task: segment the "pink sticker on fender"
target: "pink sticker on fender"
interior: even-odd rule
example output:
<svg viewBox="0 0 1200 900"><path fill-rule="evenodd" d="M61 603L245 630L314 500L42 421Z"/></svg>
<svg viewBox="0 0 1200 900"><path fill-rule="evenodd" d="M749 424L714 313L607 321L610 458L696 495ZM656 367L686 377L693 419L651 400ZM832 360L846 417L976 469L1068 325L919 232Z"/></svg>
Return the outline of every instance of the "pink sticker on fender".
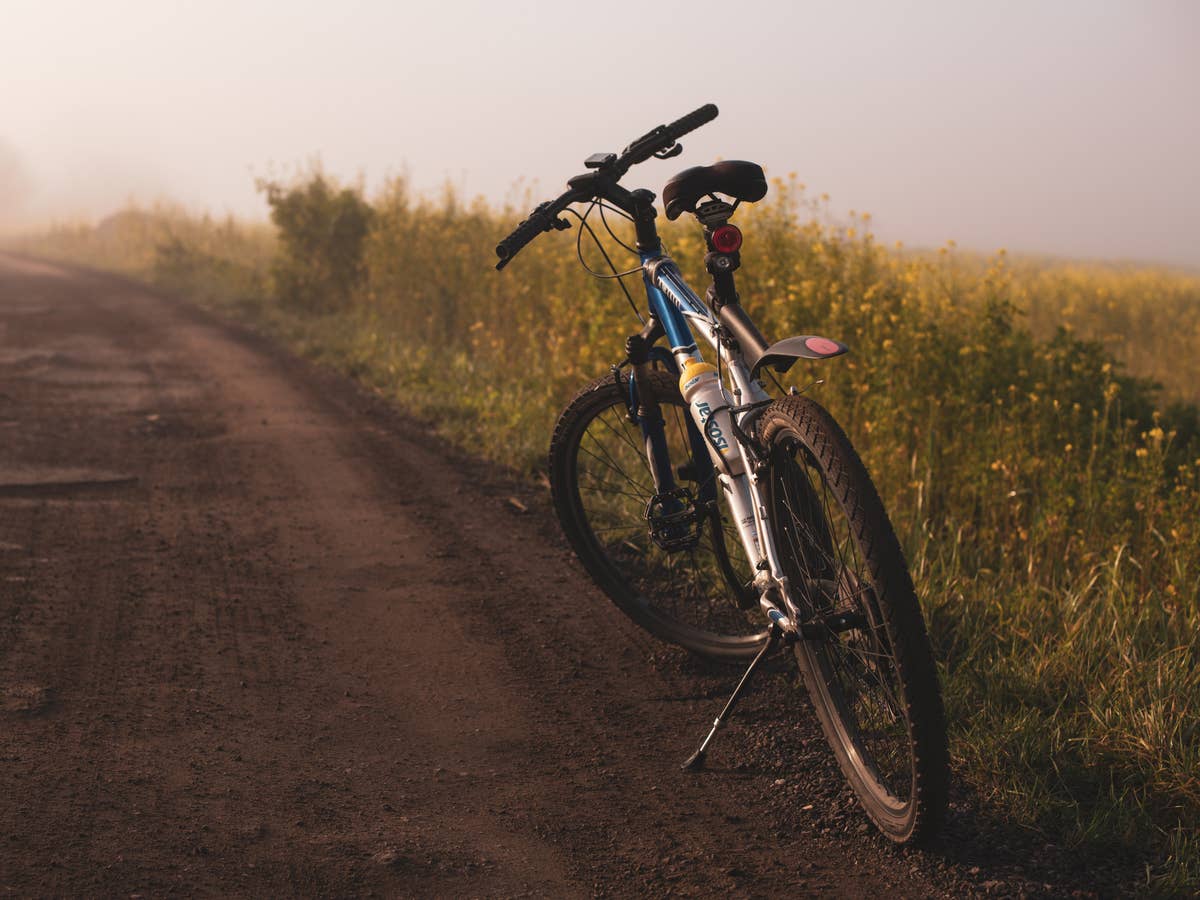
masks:
<svg viewBox="0 0 1200 900"><path fill-rule="evenodd" d="M818 337L811 337L805 340L806 347L813 352L824 355L834 355L840 353L842 348L837 342L826 338Z"/></svg>

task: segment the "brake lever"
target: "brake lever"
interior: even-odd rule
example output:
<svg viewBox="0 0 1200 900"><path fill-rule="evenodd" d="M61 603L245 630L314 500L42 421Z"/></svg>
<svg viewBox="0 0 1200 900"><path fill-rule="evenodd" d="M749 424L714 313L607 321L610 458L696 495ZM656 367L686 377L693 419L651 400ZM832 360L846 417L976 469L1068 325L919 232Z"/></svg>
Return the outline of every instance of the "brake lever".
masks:
<svg viewBox="0 0 1200 900"><path fill-rule="evenodd" d="M559 231L568 230L571 226L570 221L562 217L559 217L553 220L551 224L554 229Z"/></svg>
<svg viewBox="0 0 1200 900"><path fill-rule="evenodd" d="M683 151L683 147L680 143L676 142L669 147L654 153L653 156L658 159L663 160L669 159L680 155Z"/></svg>

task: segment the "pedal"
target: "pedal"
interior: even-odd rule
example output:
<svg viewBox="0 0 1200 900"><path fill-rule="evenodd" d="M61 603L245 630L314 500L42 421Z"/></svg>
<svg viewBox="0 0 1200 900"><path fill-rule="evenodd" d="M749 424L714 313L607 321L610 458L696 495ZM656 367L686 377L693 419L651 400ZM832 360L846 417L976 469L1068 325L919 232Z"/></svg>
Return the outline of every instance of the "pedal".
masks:
<svg viewBox="0 0 1200 900"><path fill-rule="evenodd" d="M648 503L645 512L650 537L659 548L667 552L675 552L692 549L699 544L701 523L693 497L685 487L655 495Z"/></svg>

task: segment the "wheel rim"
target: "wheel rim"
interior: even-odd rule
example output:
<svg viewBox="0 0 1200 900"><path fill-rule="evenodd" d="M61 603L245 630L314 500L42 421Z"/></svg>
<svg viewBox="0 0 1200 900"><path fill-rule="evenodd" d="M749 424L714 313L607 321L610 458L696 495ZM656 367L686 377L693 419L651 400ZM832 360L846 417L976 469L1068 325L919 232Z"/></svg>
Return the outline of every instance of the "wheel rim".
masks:
<svg viewBox="0 0 1200 900"><path fill-rule="evenodd" d="M701 524L698 544L689 550L665 551L650 537L646 509L654 494L653 480L643 447L641 429L629 420L625 404L614 392L581 425L574 461L576 512L607 572L642 608L642 612L657 622L665 636L715 642L756 640L762 633L762 625L736 606L735 593L751 579L752 570L733 524L719 506L710 507ZM691 462L685 409L679 402L660 399L672 467ZM706 483L679 478L694 499L720 493L713 474Z"/></svg>
<svg viewBox="0 0 1200 900"><path fill-rule="evenodd" d="M772 503L777 541L795 596L809 618L826 621L833 616L849 616L854 625L821 640L806 640L798 648L814 677L822 701L827 705L838 742L860 784L891 816L903 816L912 799L913 764L911 735L890 638L878 604L874 579L852 523L829 486L824 472L808 449L792 435L777 443L773 461Z"/></svg>

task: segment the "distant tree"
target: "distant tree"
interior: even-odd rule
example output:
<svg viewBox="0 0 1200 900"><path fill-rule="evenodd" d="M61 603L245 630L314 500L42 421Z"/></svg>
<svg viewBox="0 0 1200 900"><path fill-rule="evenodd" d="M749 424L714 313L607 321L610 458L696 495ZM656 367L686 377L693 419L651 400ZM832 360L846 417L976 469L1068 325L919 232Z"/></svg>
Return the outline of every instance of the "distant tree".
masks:
<svg viewBox="0 0 1200 900"><path fill-rule="evenodd" d="M359 188L341 187L319 170L315 170L289 183L261 179L256 185L264 193L271 210L271 219L278 230L278 250L272 269L275 291L283 302L310 311L331 311L347 306L364 280L363 250L374 212Z"/></svg>

